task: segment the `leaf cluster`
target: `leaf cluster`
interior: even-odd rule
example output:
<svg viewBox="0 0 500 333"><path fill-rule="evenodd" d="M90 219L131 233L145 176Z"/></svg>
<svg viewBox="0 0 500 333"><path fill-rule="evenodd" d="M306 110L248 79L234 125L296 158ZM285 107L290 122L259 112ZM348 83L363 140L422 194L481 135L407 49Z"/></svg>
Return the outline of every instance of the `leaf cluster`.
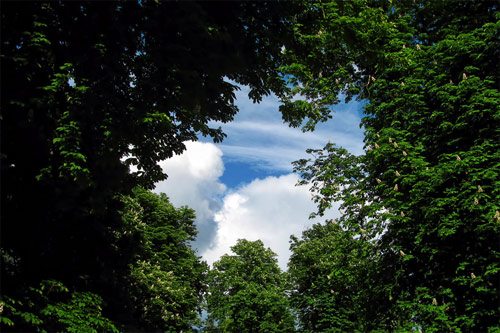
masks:
<svg viewBox="0 0 500 333"><path fill-rule="evenodd" d="M2 309L0 319L0 323L7 329L13 327L17 330L44 332L69 332L73 333L82 332L90 333L105 332L119 333L119 331L109 319L103 316L102 310L103 302L102 297L90 292L70 292L60 281L50 280L44 280L36 287L31 287L22 298L14 299L6 296L0 301Z"/></svg>

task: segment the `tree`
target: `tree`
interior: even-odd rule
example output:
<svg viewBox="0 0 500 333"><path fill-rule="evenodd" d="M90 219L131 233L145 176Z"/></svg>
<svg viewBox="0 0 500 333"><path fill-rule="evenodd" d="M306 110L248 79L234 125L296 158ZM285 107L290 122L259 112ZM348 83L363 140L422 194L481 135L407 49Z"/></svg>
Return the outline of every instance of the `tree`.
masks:
<svg viewBox="0 0 500 333"><path fill-rule="evenodd" d="M353 156L334 146L327 145L318 157L298 162L297 169L313 187L320 214L335 200L342 200L342 226L353 232L364 234L376 243L392 279L386 281L386 295L397 308L398 319L393 328L411 329L419 326L428 331L485 331L498 328L500 256L498 237L500 227L498 173L499 151L497 125L499 113L498 72L498 16L496 4L488 1L429 1L399 2L356 1L344 2L313 3L296 25L296 47L287 48L292 63L286 67L295 94L302 94L305 100L285 99L284 113L310 119L309 125L329 117L332 103L336 103L338 93L368 99L364 120L366 154Z"/></svg>
<svg viewBox="0 0 500 333"><path fill-rule="evenodd" d="M261 240L255 241L240 240L231 249L235 255L223 255L219 261L215 262L208 276L208 285L207 302L209 326L215 331L230 332L294 332L294 321L285 292L285 277L278 267L276 256L270 249L266 249Z"/></svg>
<svg viewBox="0 0 500 333"><path fill-rule="evenodd" d="M167 332L177 332L190 329L197 320L202 296L205 289L206 264L199 259L190 245L196 235L194 211L185 207L177 209L171 205L165 194L158 195L142 188L135 188L131 196L122 196L123 209L120 213L123 220L123 229L115 230L111 248L116 252L107 255L119 257L123 256L131 258L126 267L103 267L101 274L113 286L107 291L100 291L100 295L86 291L72 292L59 281L50 280L41 282L40 287L32 287L18 294L14 298L4 295L2 305L6 309L0 322L14 331L30 331L34 330L49 331L64 330L70 332L118 332L117 327L125 331L152 331L160 329ZM102 315L103 306L109 318Z"/></svg>
<svg viewBox="0 0 500 333"><path fill-rule="evenodd" d="M336 220L330 220L323 224L315 224L309 230L304 231L300 239L292 235L290 248L292 252L288 265L291 292L290 299L293 309L297 312L302 332L365 332L377 330L386 331L390 329L390 322L394 317L390 310L389 301L386 297L383 282L387 275L381 266L381 256L374 248L374 244L368 242L365 237L358 237L353 233L343 229Z"/></svg>
<svg viewBox="0 0 500 333"><path fill-rule="evenodd" d="M195 252L190 246L196 235L194 211L185 207L177 209L171 204L165 194L158 195L141 188L135 188L132 196L122 198L125 204L122 214L126 228L124 232L118 236L117 242L132 244L134 250L133 261L129 264L127 273L120 282L120 296L113 302L115 307L122 302L126 303L129 313L123 313L123 321L127 320L128 330L142 329L148 331L160 329L169 332L177 332L190 329L197 319L202 295L205 289L206 264L200 261ZM124 246L117 249L123 250Z"/></svg>
<svg viewBox="0 0 500 333"><path fill-rule="evenodd" d="M208 123L231 121L238 110L234 104L236 84L249 85L251 98L256 102L272 91L280 95L284 87L277 74L282 44L288 34L287 13L295 7L277 2L260 3L232 2L228 3L132 1L128 2L11 2L2 4L1 34L2 112L1 149L2 250L2 259L11 261L12 265L2 265L2 287L4 293L15 298L24 290L48 279L60 281L71 290L90 290L105 296L105 304L114 300L118 294L116 277L127 273L137 251L131 243L116 243L115 234L124 233L122 195L129 195L135 186L152 188L155 182L166 177L156 162L183 152L185 140L195 140L199 134L221 141L224 136L219 127L211 128ZM116 309L115 315L127 313L126 309ZM128 171L132 164L138 168L137 173Z"/></svg>

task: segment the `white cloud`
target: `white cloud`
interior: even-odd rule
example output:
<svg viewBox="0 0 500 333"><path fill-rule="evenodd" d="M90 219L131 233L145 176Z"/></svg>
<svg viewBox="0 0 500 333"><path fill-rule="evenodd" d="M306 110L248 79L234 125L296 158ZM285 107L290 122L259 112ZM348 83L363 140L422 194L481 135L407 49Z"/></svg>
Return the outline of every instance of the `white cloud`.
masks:
<svg viewBox="0 0 500 333"><path fill-rule="evenodd" d="M308 219L310 213L316 209L307 187L295 186L298 179L294 173L278 177L270 177L255 180L231 193L225 196L222 209L215 214L215 221L219 224L214 244L202 254L210 264L219 259L221 255L230 252L230 247L234 245L238 239L244 238L250 240L262 240L264 244L278 254L278 260L281 268L286 270L286 265L290 255L289 246L290 235L294 234L298 236L315 222ZM333 210L327 218L334 218Z"/></svg>
<svg viewBox="0 0 500 333"><path fill-rule="evenodd" d="M220 208L221 202L220 200L226 189L225 185L220 182L219 177L224 173L224 166L222 160L222 151L213 144L209 143L195 142L185 142L187 150L181 155L174 156L170 159L160 162L163 171L167 173L168 179L156 184L155 192L162 192L168 195L172 203L176 206L182 206L186 205L195 210L197 217L196 221L199 232L199 236L194 245L201 251L209 245L214 236L216 230L216 226L213 217L216 211Z"/></svg>
<svg viewBox="0 0 500 333"><path fill-rule="evenodd" d="M241 238L252 240L260 239L277 254L280 266L285 270L289 255L289 239L292 234L299 235L313 223L308 217L315 207L307 187L296 185L299 176L293 174L257 179L239 188L228 191L219 179L224 171L221 150L213 143L185 142L187 149L183 154L159 163L170 178L156 184L155 192L165 192L175 206L186 205L196 210L199 236L194 245L198 249L201 256L211 264L224 254L230 252L230 248Z"/></svg>

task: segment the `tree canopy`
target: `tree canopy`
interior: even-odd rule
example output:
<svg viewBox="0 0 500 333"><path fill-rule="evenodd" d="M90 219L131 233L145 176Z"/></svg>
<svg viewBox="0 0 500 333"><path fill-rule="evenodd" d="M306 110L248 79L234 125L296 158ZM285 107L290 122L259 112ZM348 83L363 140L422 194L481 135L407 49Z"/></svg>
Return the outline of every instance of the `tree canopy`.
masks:
<svg viewBox="0 0 500 333"><path fill-rule="evenodd" d="M110 332L143 330L148 331L160 329L170 332L190 329L191 325L197 322L201 299L205 288L206 264L201 262L190 245L196 234L193 211L185 207L177 209L171 205L165 194L157 195L142 188L135 188L131 195L121 197L123 205L119 213L122 219L122 227L113 229L110 247L113 253L102 254L117 258L126 257L127 261L119 260L119 264L102 267L99 276L81 276L82 283L68 287L58 280L44 280L37 286L15 292L8 290L5 294L5 315L4 324L13 325L16 331L32 331L37 330L79 332ZM102 279L108 289L99 289L92 285L94 279ZM11 263L6 269L15 269L16 265Z"/></svg>
<svg viewBox="0 0 500 333"><path fill-rule="evenodd" d="M164 2L147 0L120 2L3 2L1 14L1 210L2 232L0 248L2 291L0 306L0 325L13 331L115 332L120 331L184 331L192 328L204 301L208 307L210 330L266 332L314 331L361 331L492 332L500 330L500 225L499 64L500 53L498 3L486 0L393 0L229 2ZM206 136L219 143L225 135L215 123L232 121L238 110L234 103L238 85L247 85L254 103L273 92L281 101L282 120L293 126L313 131L317 123L334 117L335 104L355 98L366 101L363 120L365 152L357 157L333 143L308 151L313 157L295 162L302 184L310 184L318 209L312 216L320 217L336 202L341 202L341 218L314 226L291 240L292 255L286 276L277 266L275 254L260 242L240 241L233 247L234 255L224 255L210 271L189 245L196 235L193 210L173 207L166 196L150 193L155 183L166 177L158 162L184 151L184 141Z"/></svg>
<svg viewBox="0 0 500 333"><path fill-rule="evenodd" d="M208 280L207 308L209 315L209 327L213 327L213 331L232 332L294 332L294 321L285 292L285 275L280 271L275 254L260 241L239 240L231 249L234 255L225 254L213 265L213 269L209 271Z"/></svg>
<svg viewBox="0 0 500 333"><path fill-rule="evenodd" d="M121 321L134 325L127 330L155 330L159 328L168 332L187 330L197 321L202 295L205 289L206 264L201 261L190 245L197 233L194 226L195 214L191 209L184 207L177 209L171 205L165 194L158 195L141 188L135 188L132 196L123 197L124 207L122 213L125 230L117 236L117 244L133 244L133 260L129 263L124 276L118 282L119 296L108 295L116 298L111 305L119 311L125 303L128 313L121 313ZM123 245L117 249L123 251ZM125 318L126 314L132 318Z"/></svg>
<svg viewBox="0 0 500 333"><path fill-rule="evenodd" d="M311 186L321 215L334 201L342 201L341 227L371 240L387 265L380 268L391 272L392 278L384 282L387 296L400 312L393 328L421 325L426 331L483 331L498 326L500 262L498 197L499 164L498 125L500 96L498 90L498 20L497 5L489 1L446 1L386 2L355 1L343 2L313 3L296 30L297 49L288 49L293 63L288 65L295 93L302 94L307 100L285 101L285 112L300 113L314 121L328 116L339 92L366 99L364 125L366 154L356 157L330 143L323 150L311 151L316 158L296 162L296 169ZM305 58L304 49L315 55Z"/></svg>
<svg viewBox="0 0 500 333"><path fill-rule="evenodd" d="M191 251L175 245L181 240L193 237L193 230L187 230L192 217L164 213L142 216L149 208L143 208L137 218L145 218L152 225L132 231L121 213L142 204L168 206L164 199L149 199L138 204L147 194L123 201L137 185L151 190L155 182L167 177L156 162L183 152L185 140L196 140L198 135L208 136L217 142L225 137L219 127L211 128L209 122L226 122L232 120L237 111L234 101L237 84L249 86L251 98L255 101L272 92L280 94L284 87L278 74L282 42L288 38L287 17L293 6L277 2L255 3L248 2L188 3L148 1L113 2L60 2L7 2L2 4L1 19L1 104L2 114L1 151L2 288L4 294L19 299L23 291L46 280L57 280L71 290L89 290L105 296L106 306L114 320L127 324L129 312L139 313L145 328L163 327L166 317L184 310L184 318L168 320L186 325L199 285L192 289L200 274ZM115 298L121 291L121 276L129 276L132 298L143 301L147 310L133 309L128 302L118 302ZM151 273L164 282L153 290L144 290ZM169 233L173 222L177 223L176 234ZM174 267L180 262L194 270ZM145 239L153 243L152 247L141 244ZM175 295L170 292L170 283L175 284ZM129 172L132 165L137 171Z"/></svg>
<svg viewBox="0 0 500 333"><path fill-rule="evenodd" d="M343 230L337 220L328 220L325 224L314 224L310 229L304 231L300 239L292 235L291 248L292 253L288 265L291 293L290 299L293 307L298 313L301 332L348 332L382 330L390 330L393 315L389 300L384 293L382 282L388 278L387 273L381 266L380 254L374 249L374 245L367 241L366 236L358 237L355 233Z"/></svg>

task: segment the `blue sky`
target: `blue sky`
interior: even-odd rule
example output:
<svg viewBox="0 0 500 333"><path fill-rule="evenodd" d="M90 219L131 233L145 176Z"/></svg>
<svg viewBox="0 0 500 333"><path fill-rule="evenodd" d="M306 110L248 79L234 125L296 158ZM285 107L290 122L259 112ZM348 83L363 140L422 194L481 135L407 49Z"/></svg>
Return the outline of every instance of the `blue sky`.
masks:
<svg viewBox="0 0 500 333"><path fill-rule="evenodd" d="M254 104L248 98L248 88L244 87L236 93L237 106L240 110L233 122L225 124L214 124L222 127L227 136L223 143L219 145L224 154L223 159L226 169L222 178L223 182L231 187L250 181L256 178L286 174L292 170L291 162L306 156L305 152L306 148L321 148L329 141L334 142L357 154L362 153L362 142L363 134L359 126L363 103L355 101L348 104L343 103L333 107L335 111L333 119L326 123L319 124L315 132L303 133L300 129L291 128L284 124L278 111L280 101L274 96L267 96L260 104ZM208 142L204 137L200 140Z"/></svg>
<svg viewBox="0 0 500 333"><path fill-rule="evenodd" d="M307 218L315 208L307 188L294 186L299 178L292 171L291 162L307 157L306 148L321 148L328 142L333 142L356 154L363 153L363 131L359 126L362 115L363 103L356 101L335 106L333 118L325 123L319 124L314 132L303 133L300 129L291 128L282 122L278 99L274 96L267 96L260 104L253 104L247 97L248 89L243 87L236 94L237 105L240 110L232 123L211 125L222 127L227 137L221 144L214 144L208 139L200 137L200 142L188 142L186 153L159 163L170 178L157 184L156 192L166 192L175 206L186 205L196 210L199 235L194 245L202 257L210 264L224 254L240 237L252 240L260 239L277 254L280 265L285 270L289 254L288 245L290 234L298 235L312 224L321 220L312 221ZM340 214L335 208L324 218L332 218Z"/></svg>

